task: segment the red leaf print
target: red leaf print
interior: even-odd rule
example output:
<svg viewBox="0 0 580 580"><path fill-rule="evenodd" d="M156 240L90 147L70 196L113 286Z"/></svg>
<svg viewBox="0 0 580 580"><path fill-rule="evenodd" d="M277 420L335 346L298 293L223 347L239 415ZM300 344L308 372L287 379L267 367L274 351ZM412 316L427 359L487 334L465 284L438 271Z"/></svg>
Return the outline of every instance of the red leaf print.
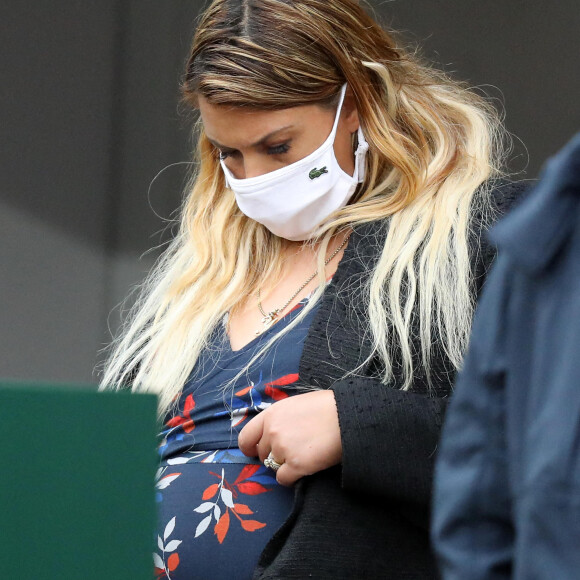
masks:
<svg viewBox="0 0 580 580"><path fill-rule="evenodd" d="M204 500L208 500L214 497L217 492L219 488L219 484L212 484L205 490L202 496L203 501Z"/></svg>
<svg viewBox="0 0 580 580"><path fill-rule="evenodd" d="M256 495L269 491L265 487L258 483L254 482L244 482L237 484L239 491L244 494L251 495Z"/></svg>
<svg viewBox="0 0 580 580"><path fill-rule="evenodd" d="M243 504L234 504L234 510L237 514L250 515L254 513L247 505Z"/></svg>
<svg viewBox="0 0 580 580"><path fill-rule="evenodd" d="M182 416L176 416L166 422L166 426L170 427L171 428L176 427L182 424L184 420Z"/></svg>
<svg viewBox="0 0 580 580"><path fill-rule="evenodd" d="M220 519L214 528L214 533L215 533L220 544L222 543L226 535L229 528L230 521L229 510L225 510L227 511L222 515Z"/></svg>
<svg viewBox="0 0 580 580"><path fill-rule="evenodd" d="M192 395L189 395L186 399L184 405L184 410L182 415L175 416L166 422L166 426L171 428L181 426L179 425L184 425L184 431L188 433L194 430L195 426L194 422L191 418L191 412L195 407L195 402Z"/></svg>
<svg viewBox="0 0 580 580"><path fill-rule="evenodd" d="M155 567L155 575L161 577L159 576L165 575L165 571L166 570Z"/></svg>
<svg viewBox="0 0 580 580"><path fill-rule="evenodd" d="M167 564L169 571L173 571L178 567L179 563L179 557L177 553L173 553L169 557L167 561Z"/></svg>
<svg viewBox="0 0 580 580"><path fill-rule="evenodd" d="M186 414L190 415L191 411L195 408L195 402L192 395L190 394L186 399L184 405L184 414Z"/></svg>
<svg viewBox="0 0 580 580"><path fill-rule="evenodd" d="M289 395L285 392L279 389L270 386L266 386L265 390L265 394L276 401L278 401L287 398Z"/></svg>
<svg viewBox="0 0 580 580"><path fill-rule="evenodd" d="M183 425L184 432L189 433L195 429L195 425L193 420L189 419L189 420L181 416L176 416L166 422L166 426L171 428L176 427Z"/></svg>
<svg viewBox="0 0 580 580"><path fill-rule="evenodd" d="M252 532L262 528L266 526L266 524L264 523L259 522L255 520L241 520L241 524L243 529L246 531Z"/></svg>
<svg viewBox="0 0 580 580"><path fill-rule="evenodd" d="M234 485L241 481L250 477L256 473L260 469L261 465L255 465L251 464L245 466L242 470L239 475L235 480Z"/></svg>
<svg viewBox="0 0 580 580"><path fill-rule="evenodd" d="M253 385L251 385L235 393L236 396L242 396L250 392L250 391L253 387Z"/></svg>
<svg viewBox="0 0 580 580"><path fill-rule="evenodd" d="M299 374L295 373L296 374L289 374L281 377L271 382L267 383L266 382L266 386L283 386L291 384L297 382L299 378Z"/></svg>

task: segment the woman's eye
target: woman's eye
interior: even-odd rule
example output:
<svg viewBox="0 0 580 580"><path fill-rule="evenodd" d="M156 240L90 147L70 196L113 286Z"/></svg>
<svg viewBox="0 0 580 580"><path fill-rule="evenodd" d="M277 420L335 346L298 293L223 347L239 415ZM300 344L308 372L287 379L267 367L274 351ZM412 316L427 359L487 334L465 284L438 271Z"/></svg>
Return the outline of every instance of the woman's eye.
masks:
<svg viewBox="0 0 580 580"><path fill-rule="evenodd" d="M223 151L225 150L218 150L219 158L222 161L227 159L230 157L237 156L235 155L239 153L237 151L233 150Z"/></svg>
<svg viewBox="0 0 580 580"><path fill-rule="evenodd" d="M290 144L288 143L283 144L271 147L268 147L266 151L268 155L280 155L288 153L290 149ZM239 156L239 152L234 150L218 150L219 159L223 161L231 157Z"/></svg>
<svg viewBox="0 0 580 580"><path fill-rule="evenodd" d="M268 150L268 154L271 155L279 155L288 153L290 149L290 145L287 143L273 147L269 147Z"/></svg>

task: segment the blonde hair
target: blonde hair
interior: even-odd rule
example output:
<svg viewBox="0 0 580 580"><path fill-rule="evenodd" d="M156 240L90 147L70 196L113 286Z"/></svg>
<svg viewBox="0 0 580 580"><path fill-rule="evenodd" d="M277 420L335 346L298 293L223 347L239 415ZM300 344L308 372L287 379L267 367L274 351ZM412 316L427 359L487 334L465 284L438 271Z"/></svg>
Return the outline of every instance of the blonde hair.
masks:
<svg viewBox="0 0 580 580"><path fill-rule="evenodd" d="M183 85L184 100L196 109L199 94L212 104L269 109L334 102L344 82L353 92L363 131L370 146L367 161L367 177L350 204L334 214L322 234L319 261L323 262L329 239L342 229L377 220L388 220L390 228L380 256L364 287L372 354L381 361L381 380L386 384L393 380L393 352L400 352L405 390L412 387L415 370L412 329L415 316L419 321L422 366L429 377L430 359L435 338L456 368L460 365L469 334L474 304L468 239L473 211L485 216L490 206L486 183L500 174L502 130L496 111L480 96L406 53L356 0L214 0L199 20ZM129 384L133 390L159 393L161 414L167 411L176 400L209 337L225 314L236 309L242 296L254 294L263 280L281 275L281 240L238 210L233 193L227 189L216 152L198 123L197 169L184 204L178 234L143 285L140 296L120 335L114 340L101 384L103 388L121 388ZM324 283L321 275L317 297L321 297Z"/></svg>

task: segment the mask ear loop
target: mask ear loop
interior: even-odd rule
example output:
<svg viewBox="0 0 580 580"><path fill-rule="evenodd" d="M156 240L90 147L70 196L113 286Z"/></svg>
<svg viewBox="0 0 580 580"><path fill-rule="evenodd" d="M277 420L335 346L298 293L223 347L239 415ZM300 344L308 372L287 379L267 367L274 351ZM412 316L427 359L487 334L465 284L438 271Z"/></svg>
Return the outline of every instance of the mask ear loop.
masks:
<svg viewBox="0 0 580 580"><path fill-rule="evenodd" d="M347 88L348 85L345 83L341 90L341 94L334 123L332 131L330 136L334 142L334 138L335 139L338 126L340 120L340 116L344 102Z"/></svg>
<svg viewBox="0 0 580 580"><path fill-rule="evenodd" d="M366 167L365 160L369 145L364 136L360 124L357 133L358 146L355 152L355 168L353 177L358 183L362 183L364 180L366 172ZM348 85L346 82L341 89L341 94L332 134L335 137Z"/></svg>
<svg viewBox="0 0 580 580"><path fill-rule="evenodd" d="M364 181L366 172L366 155L369 149L369 145L365 138L361 127L360 125L357 133L358 141L358 145L355 154L355 169L353 177L358 183L362 183Z"/></svg>
<svg viewBox="0 0 580 580"><path fill-rule="evenodd" d="M231 189L232 189L229 177L229 170L225 165L224 161L220 161L220 163L225 180L225 184L226 188Z"/></svg>

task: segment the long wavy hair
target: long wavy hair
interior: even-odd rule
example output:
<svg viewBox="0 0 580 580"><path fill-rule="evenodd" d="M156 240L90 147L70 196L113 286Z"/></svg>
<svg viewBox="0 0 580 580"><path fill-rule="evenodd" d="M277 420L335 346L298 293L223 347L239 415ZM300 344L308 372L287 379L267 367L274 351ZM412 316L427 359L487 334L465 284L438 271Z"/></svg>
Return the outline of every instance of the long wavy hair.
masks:
<svg viewBox="0 0 580 580"><path fill-rule="evenodd" d="M419 319L420 363L428 377L434 341L446 353L453 365L459 368L469 335L474 303L468 241L472 214L486 215L491 207L487 184L501 173L504 132L495 108L469 88L426 65L395 42L393 34L385 30L357 0L214 0L199 19L182 86L184 101L196 110L200 94L211 104L272 110L311 104L333 104L344 82L352 89L363 130L369 145L366 178L349 205L334 213L319 240L319 263L323 263L330 238L342 229L377 220L389 221L388 234L379 258L364 287L369 339L372 343L372 356L380 359L381 379L386 385L393 380L393 352L401 354L404 389L411 389L416 368L412 319ZM159 393L160 415L166 413L178 397L208 339L226 313L234 311L242 298L254 294L263 280L280 276L282 241L238 210L233 192L226 187L217 152L198 121L196 167L183 206L178 233L141 288L140 296L111 348L101 383L101 388L130 388L134 391ZM321 274L316 299L322 295L324 280Z"/></svg>

